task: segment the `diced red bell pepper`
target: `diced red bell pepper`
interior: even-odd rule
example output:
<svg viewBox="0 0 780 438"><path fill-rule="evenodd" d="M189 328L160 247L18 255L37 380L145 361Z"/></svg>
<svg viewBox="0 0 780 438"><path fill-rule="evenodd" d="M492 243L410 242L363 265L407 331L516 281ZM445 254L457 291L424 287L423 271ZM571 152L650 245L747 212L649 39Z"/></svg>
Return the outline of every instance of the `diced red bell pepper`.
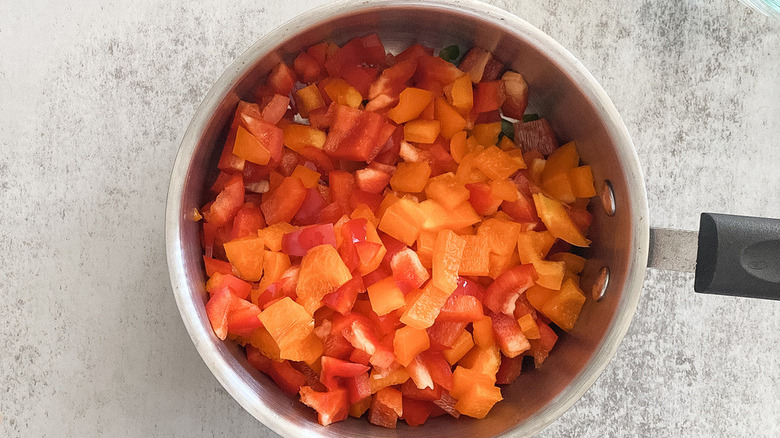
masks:
<svg viewBox="0 0 780 438"><path fill-rule="evenodd" d="M302 52L294 59L293 66L296 74L303 83L310 84L316 82L320 77L322 73L320 65L317 63L316 59L306 52Z"/></svg>
<svg viewBox="0 0 780 438"><path fill-rule="evenodd" d="M343 389L330 390L326 392L318 392L307 386L300 387L300 398L303 403L317 411L318 415L318 422L323 426L346 419L349 411L349 403L347 391Z"/></svg>
<svg viewBox="0 0 780 438"><path fill-rule="evenodd" d="M496 374L496 385L512 384L521 373L522 368L523 356L518 356L513 358L509 358L502 355L498 372Z"/></svg>
<svg viewBox="0 0 780 438"><path fill-rule="evenodd" d="M387 56L384 46L378 35L375 33L360 38L365 54L365 62L371 65L378 65L385 64Z"/></svg>
<svg viewBox="0 0 780 438"><path fill-rule="evenodd" d="M480 320L484 316L482 308L482 304L476 297L469 295L460 295L452 294L442 307L436 320L444 322L468 322Z"/></svg>
<svg viewBox="0 0 780 438"><path fill-rule="evenodd" d="M233 222L233 226L231 236L231 240L252 235L256 236L258 230L266 226L260 207L256 204L252 203L245 203L237 212Z"/></svg>
<svg viewBox="0 0 780 438"><path fill-rule="evenodd" d="M421 287L423 283L429 279L430 275L428 271L422 264L416 252L406 247L395 253L390 262L394 280L402 291L407 292L413 289Z"/></svg>
<svg viewBox="0 0 780 438"><path fill-rule="evenodd" d="M271 87L275 93L285 96L292 92L294 85L297 80L295 73L288 65L282 62L273 68L267 79L267 82Z"/></svg>
<svg viewBox="0 0 780 438"><path fill-rule="evenodd" d="M380 342L375 332L370 328L370 324L360 320L353 320L350 325L344 328L343 331L344 337L351 343L354 348L360 349L371 355L375 354L377 350L382 349Z"/></svg>
<svg viewBox="0 0 780 438"><path fill-rule="evenodd" d="M282 250L289 255L296 256L303 256L313 247L325 244L329 244L336 248L336 241L333 224L319 224L300 228L290 233L285 234L282 239Z"/></svg>
<svg viewBox="0 0 780 438"><path fill-rule="evenodd" d="M330 77L339 77L344 67L350 65L358 65L366 61L366 51L360 38L354 38L345 44L329 57L325 63L325 67Z"/></svg>
<svg viewBox="0 0 780 438"><path fill-rule="evenodd" d="M476 88L474 94L474 104L473 111L476 113L481 113L499 109L504 102L505 96L503 88L503 83L500 81L492 81L490 82L482 82L476 85Z"/></svg>
<svg viewBox="0 0 780 438"><path fill-rule="evenodd" d="M333 332L323 338L323 356L327 356L345 360L349 359L353 351L356 351L352 345L348 342L340 332L337 333Z"/></svg>
<svg viewBox="0 0 780 438"><path fill-rule="evenodd" d="M376 68L359 66L357 65L347 65L342 70L340 76L350 85L360 93L361 97L365 96L369 93L370 85L372 84L379 74L379 70Z"/></svg>
<svg viewBox="0 0 780 438"><path fill-rule="evenodd" d="M225 274L215 271L206 283L206 288L209 293L212 294L216 293L221 287L229 287L234 294L239 298L246 299L250 294L252 286L251 284L240 279L231 274Z"/></svg>
<svg viewBox="0 0 780 438"><path fill-rule="evenodd" d="M244 185L242 176L239 174L234 174L225 182L225 186L215 199L208 211L203 212L204 219L211 224L217 227L227 224L231 220L232 220L244 203Z"/></svg>
<svg viewBox="0 0 780 438"><path fill-rule="evenodd" d="M514 135L515 144L525 152L532 150L536 150L545 156L549 155L559 146L554 133L548 121L545 118L525 123L516 121L514 129L515 137Z"/></svg>
<svg viewBox="0 0 780 438"><path fill-rule="evenodd" d="M434 384L430 372L425 365L419 358L415 358L406 368L411 378L414 382L418 389L433 388Z"/></svg>
<svg viewBox="0 0 780 438"><path fill-rule="evenodd" d="M259 317L261 310L259 307L246 300L237 298L231 302L230 310L228 314L228 333L239 336L248 336L256 329L262 326Z"/></svg>
<svg viewBox="0 0 780 438"><path fill-rule="evenodd" d="M306 189L299 177L285 177L281 184L269 197L265 197L261 206L266 222L270 225L281 222L290 222L298 211L305 200L306 194Z"/></svg>
<svg viewBox="0 0 780 438"><path fill-rule="evenodd" d="M246 346L247 358L250 365L268 375L277 385L283 391L289 394L297 394L300 389L306 382L306 376L291 366L289 361L276 362L266 357L256 348L248 344Z"/></svg>
<svg viewBox="0 0 780 438"><path fill-rule="evenodd" d="M353 404L361 400L371 396L371 390L369 373L365 372L345 379L345 382L348 393L350 404ZM359 349L354 351L360 351Z"/></svg>
<svg viewBox="0 0 780 438"><path fill-rule="evenodd" d="M214 332L219 339L223 340L227 337L228 329L228 317L231 305L235 296L231 293L229 288L226 286L212 294L205 307L206 312Z"/></svg>
<svg viewBox="0 0 780 438"><path fill-rule="evenodd" d="M492 193L489 184L482 182L468 183L464 186L470 191L469 202L477 213L483 216L491 215L496 212L503 201Z"/></svg>
<svg viewBox="0 0 780 438"><path fill-rule="evenodd" d="M443 87L454 82L459 77L464 73L455 66L439 57L426 55L420 56L417 60L418 65L415 74L415 82L416 86L441 94Z"/></svg>
<svg viewBox="0 0 780 438"><path fill-rule="evenodd" d="M491 313L490 317L492 321L493 333L497 343L503 354L510 358L516 357L530 348L529 342L513 316L509 316L502 313Z"/></svg>
<svg viewBox="0 0 780 438"><path fill-rule="evenodd" d="M439 350L452 348L458 338L468 323L466 322L442 322L436 321L431 327L427 329L432 346L437 345Z"/></svg>
<svg viewBox="0 0 780 438"><path fill-rule="evenodd" d="M455 418L459 418L460 414L456 408L455 410L455 404L458 402L446 391L442 391L442 397L438 400L433 402L436 406L451 416Z"/></svg>
<svg viewBox="0 0 780 438"><path fill-rule="evenodd" d="M325 177L332 171L335 169L335 165L329 156L320 149L313 146L305 146L297 150L300 157L299 162L304 159L313 163L316 167L316 171Z"/></svg>
<svg viewBox="0 0 780 438"><path fill-rule="evenodd" d="M211 276L215 273L219 273L227 275L232 273L232 268L229 262L218 260L204 255L203 257L206 273L207 276Z"/></svg>
<svg viewBox="0 0 780 438"><path fill-rule="evenodd" d="M527 353L534 357L535 368L537 368L545 361L558 338L554 331L546 324L545 324L540 321L536 321L541 335L540 339L529 340L531 347Z"/></svg>
<svg viewBox="0 0 780 438"><path fill-rule="evenodd" d="M299 225L311 225L322 222L322 212L328 204L325 199L317 188L307 188L305 191L305 197L299 209L295 215L294 218L295 223Z"/></svg>
<svg viewBox="0 0 780 438"><path fill-rule="evenodd" d="M355 176L357 187L361 190L370 193L381 194L388 185L391 179L391 175L382 171L367 167L367 168L360 169L355 172Z"/></svg>
<svg viewBox="0 0 780 438"><path fill-rule="evenodd" d="M404 419L408 425L414 427L424 424L431 415L432 410L435 406L432 402L412 399L404 396L402 404L403 404L403 414L402 419Z"/></svg>
<svg viewBox="0 0 780 438"><path fill-rule="evenodd" d="M345 316L352 308L359 293L364 292L366 290L361 276L355 275L353 278L341 286L335 291L323 297L322 302L327 306L335 310Z"/></svg>
<svg viewBox="0 0 780 438"><path fill-rule="evenodd" d="M409 379L401 385L400 390L404 397L407 398L416 400L433 401L440 399L442 392L442 386L436 385L432 388L420 389L416 387L413 380Z"/></svg>
<svg viewBox="0 0 780 438"><path fill-rule="evenodd" d="M373 100L381 95L385 95L393 97L397 97L406 86L407 81L413 76L417 66L416 59L399 59L400 55L396 59L396 64L382 71L379 77L369 88L368 98Z"/></svg>
<svg viewBox="0 0 780 438"><path fill-rule="evenodd" d="M428 370L435 384L447 390L451 390L453 382L451 366L443 354L437 351L427 350L420 354L419 358Z"/></svg>
<svg viewBox="0 0 780 438"><path fill-rule="evenodd" d="M240 118L240 123L256 138L260 145L268 151L269 161L265 163L259 161L258 164L265 164L267 163L273 167L271 163L277 163L282 156L283 144L283 134L282 129L271 123L265 120L257 105L251 104L244 102L239 102L237 113L237 118Z"/></svg>
<svg viewBox="0 0 780 438"><path fill-rule="evenodd" d="M322 369L320 375L320 379L325 386L331 390L341 387L337 378L348 378L360 375L365 374L369 371L369 367L361 364L357 364L326 356L321 356L321 363Z"/></svg>
<svg viewBox="0 0 780 438"><path fill-rule="evenodd" d="M350 209L354 210L358 208L360 204L364 204L369 207L371 211L375 214L377 213L381 204L382 198L381 194L367 192L362 190L356 189L351 193L350 200Z"/></svg>
<svg viewBox="0 0 780 438"><path fill-rule="evenodd" d="M482 302L485 290L480 284L474 281L464 277L458 277L457 285L458 284L456 289L453 293L453 295L470 295L475 297L481 302Z"/></svg>
<svg viewBox="0 0 780 438"><path fill-rule="evenodd" d="M262 110L262 118L269 123L276 125L284 116L288 109L290 101L288 97L277 94L275 94Z"/></svg>
<svg viewBox="0 0 780 438"><path fill-rule="evenodd" d="M367 366L371 365L370 361L372 356L362 350L353 348L349 356L349 360L350 362L362 364ZM351 343L350 346L351 348Z"/></svg>
<svg viewBox="0 0 780 438"><path fill-rule="evenodd" d="M385 124L385 118L379 114L342 105L337 105L334 116L334 120L323 148L327 153L336 158L357 161L372 161L384 144L386 138L379 143L381 133Z"/></svg>
<svg viewBox="0 0 780 438"><path fill-rule="evenodd" d="M504 201L501 205L501 210L508 214L511 217L518 222L525 223L539 223L541 222L537 213L533 200L529 197L521 193L516 201L512 202Z"/></svg>
<svg viewBox="0 0 780 438"><path fill-rule="evenodd" d="M369 422L382 427L395 429L397 420L403 414L402 397L401 392L391 387L386 387L379 390L374 396L369 412Z"/></svg>
<svg viewBox="0 0 780 438"><path fill-rule="evenodd" d="M508 315L512 315L515 307L515 303L517 299L525 290L534 285L537 275L535 270L532 264L525 264L512 267L496 278L494 282L488 287L484 295L483 304L495 313L503 313Z"/></svg>
<svg viewBox="0 0 780 438"><path fill-rule="evenodd" d="M329 173L329 185L333 200L339 204L345 213L351 211L350 204L350 197L356 185L354 176L348 172L337 170L335 170Z"/></svg>

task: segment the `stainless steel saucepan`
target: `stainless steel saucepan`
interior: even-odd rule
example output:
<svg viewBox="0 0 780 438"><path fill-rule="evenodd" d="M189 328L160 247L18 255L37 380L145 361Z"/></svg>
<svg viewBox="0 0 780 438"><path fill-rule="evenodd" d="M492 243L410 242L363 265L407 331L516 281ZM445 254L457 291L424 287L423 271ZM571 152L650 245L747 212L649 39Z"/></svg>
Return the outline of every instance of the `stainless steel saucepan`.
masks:
<svg viewBox="0 0 780 438"><path fill-rule="evenodd" d="M651 245L645 184L632 141L616 109L596 80L574 56L544 33L508 12L471 0L452 1L436 0L403 2L384 0L372 2L341 2L314 9L280 27L261 39L228 68L200 105L182 141L170 181L166 218L166 244L171 283L182 318L201 357L224 387L248 412L274 431L286 437L344 436L452 438L456 437L527 436L540 431L567 410L591 386L613 356L630 324L641 291ZM583 280L595 299L587 300L575 329L561 340L542 368L522 375L513 385L502 391L505 400L496 405L485 420L436 418L415 429L400 423L397 430L386 430L353 418L322 428L309 408L283 394L272 381L248 365L242 349L213 335L204 307L206 297L198 223L191 221L191 210L204 204L208 170L214 167L237 104L276 64L308 46L325 40L341 44L352 38L377 32L388 49L395 52L415 42L438 48L455 44L465 49L475 45L490 51L506 66L523 74L530 87L530 108L549 119L560 140L576 140L583 161L591 165L601 198L589 206L594 218L590 236L593 242ZM734 275L721 275L731 269L747 276L741 280L754 281L751 289L735 290L744 294L757 290L779 296L780 227L777 223L755 222L774 238L722 238L742 230L745 221L706 216L700 268L709 272L696 282L699 289L733 294ZM689 242L673 251L653 251L653 263L672 268L694 267L679 260L687 251L693 259L696 241L688 235L662 230L655 234L659 243ZM744 243L736 251L730 243ZM720 234L720 240L709 239Z"/></svg>

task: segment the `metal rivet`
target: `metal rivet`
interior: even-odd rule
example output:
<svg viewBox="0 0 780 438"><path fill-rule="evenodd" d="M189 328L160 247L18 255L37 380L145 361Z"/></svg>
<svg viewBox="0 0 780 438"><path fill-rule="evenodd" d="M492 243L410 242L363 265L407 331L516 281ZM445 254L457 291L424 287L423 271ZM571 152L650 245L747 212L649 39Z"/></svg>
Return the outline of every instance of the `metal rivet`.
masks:
<svg viewBox="0 0 780 438"><path fill-rule="evenodd" d="M601 196L601 200L602 206L608 216L614 216L616 211L616 204L614 192L613 188L609 180L605 180L603 186Z"/></svg>
<svg viewBox="0 0 780 438"><path fill-rule="evenodd" d="M592 298L596 301L600 301L605 294L606 290L608 286L610 276L608 267L602 267L596 280L594 283L592 290Z"/></svg>

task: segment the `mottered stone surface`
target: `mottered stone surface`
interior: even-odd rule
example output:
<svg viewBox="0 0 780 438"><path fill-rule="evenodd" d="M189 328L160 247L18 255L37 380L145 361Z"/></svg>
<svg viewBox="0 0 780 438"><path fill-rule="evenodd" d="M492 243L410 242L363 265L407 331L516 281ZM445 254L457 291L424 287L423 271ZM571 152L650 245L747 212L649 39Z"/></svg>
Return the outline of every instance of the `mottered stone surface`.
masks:
<svg viewBox="0 0 780 438"><path fill-rule="evenodd" d="M144 1L140 2L5 0L0 5L0 347L0 436L276 436L242 409L216 381L197 354L183 326L171 292L165 261L163 222L168 179L180 138L201 99L228 64L266 32L323 1ZM493 1L547 32L575 54L603 85L624 119L634 139L646 177L652 227L695 229L701 210L780 217L780 146L780 25L732 0L551 1ZM641 301L624 342L602 376L578 403L540 435L544 437L659 436L780 436L780 303L694 295L692 275L649 270Z"/></svg>

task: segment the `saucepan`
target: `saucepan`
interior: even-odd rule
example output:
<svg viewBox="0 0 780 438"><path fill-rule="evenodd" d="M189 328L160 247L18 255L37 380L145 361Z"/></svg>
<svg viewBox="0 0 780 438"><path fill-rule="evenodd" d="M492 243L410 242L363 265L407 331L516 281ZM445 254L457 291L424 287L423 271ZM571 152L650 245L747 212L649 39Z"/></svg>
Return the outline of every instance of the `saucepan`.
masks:
<svg viewBox="0 0 780 438"><path fill-rule="evenodd" d="M692 269L696 255L696 236L667 230L653 231L653 244L665 245L672 250L651 250L651 232L648 222L648 206L642 172L630 135L610 99L586 68L569 52L544 33L519 18L500 9L472 0L451 1L437 0L402 2L382 0L371 2L340 2L311 10L266 35L235 61L209 91L184 135L172 173L167 201L166 244L171 283L182 319L201 357L226 390L250 413L269 428L286 437L342 436L407 437L448 437L527 436L539 432L574 404L599 376L614 355L631 322L641 292L648 260L660 267ZM590 236L593 242L587 253L588 263L582 277L586 292L593 295L584 306L575 329L560 340L550 358L537 370L522 374L513 385L502 391L504 398L483 421L438 417L415 429L400 423L397 430L386 430L352 418L326 427L318 426L310 409L282 393L269 378L249 366L240 347L215 337L204 309L206 297L198 224L191 219L191 210L204 204L209 171L216 162L237 104L281 60L291 61L292 54L321 41L339 43L377 32L389 50L396 51L416 42L439 48L455 44L465 49L476 45L490 52L508 67L523 74L531 89L529 109L549 119L560 141L576 140L583 162L591 164L599 196L588 207L594 218ZM780 226L778 222L706 214L703 221L696 288L703 291L770 297L780 297Z"/></svg>

